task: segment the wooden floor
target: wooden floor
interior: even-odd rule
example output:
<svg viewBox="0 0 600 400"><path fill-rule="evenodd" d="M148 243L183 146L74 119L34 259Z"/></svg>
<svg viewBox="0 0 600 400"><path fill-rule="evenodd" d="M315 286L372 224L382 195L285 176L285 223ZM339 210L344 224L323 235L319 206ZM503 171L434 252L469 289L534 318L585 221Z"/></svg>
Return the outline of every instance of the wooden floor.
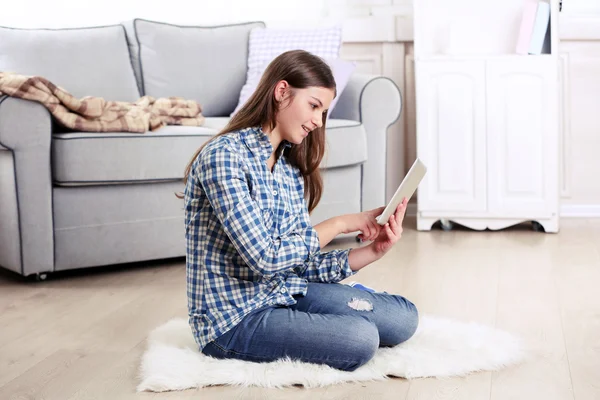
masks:
<svg viewBox="0 0 600 400"><path fill-rule="evenodd" d="M43 283L25 282L5 273L0 275L0 399L172 399L185 398L220 399L470 399L570 399L585 400L600 399L600 220L562 220L560 234L535 233L525 225L499 232L474 232L466 230L416 232L414 220L407 220L402 241L381 261L366 268L353 278L378 289L401 294L412 300L422 313L476 321L505 329L537 344L542 351L540 356L523 365L496 373L478 373L463 379L422 379L411 381L396 378L385 382L342 385L314 390L298 388L275 390L217 387L162 394L136 393L137 370L147 332L171 317L186 317L185 268L182 260L118 269L86 271L61 275ZM337 247L353 246L350 241Z"/></svg>

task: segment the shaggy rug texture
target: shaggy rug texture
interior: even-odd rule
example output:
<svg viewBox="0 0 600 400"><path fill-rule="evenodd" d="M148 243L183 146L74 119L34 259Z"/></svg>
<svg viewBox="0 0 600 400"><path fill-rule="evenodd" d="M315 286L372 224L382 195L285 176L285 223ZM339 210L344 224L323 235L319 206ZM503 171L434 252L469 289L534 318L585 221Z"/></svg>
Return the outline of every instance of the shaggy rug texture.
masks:
<svg viewBox="0 0 600 400"><path fill-rule="evenodd" d="M154 329L148 337L147 348L141 359L139 391L149 391L158 392L189 389L215 385L255 386L277 388L295 385L302 385L308 388L351 382L382 380L392 377L410 378L463 376L478 371L493 371L523 362L529 353L520 339L507 332L483 325L430 316L421 316L418 331L410 340L392 348L380 348L372 360L353 372L340 371L327 366L304 363L287 359L268 363L256 363L234 360L219 360L203 355L198 349L187 321L183 319L174 319Z"/></svg>

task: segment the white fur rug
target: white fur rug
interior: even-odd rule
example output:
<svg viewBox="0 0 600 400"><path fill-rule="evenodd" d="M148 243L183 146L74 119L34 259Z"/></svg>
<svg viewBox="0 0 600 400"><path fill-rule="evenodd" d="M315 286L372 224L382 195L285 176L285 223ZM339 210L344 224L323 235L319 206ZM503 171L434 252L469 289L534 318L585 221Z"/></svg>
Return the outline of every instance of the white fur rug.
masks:
<svg viewBox="0 0 600 400"><path fill-rule="evenodd" d="M185 319L174 319L155 329L149 336L147 349L142 357L138 390L159 392L203 387L213 385L231 385L273 387L300 385L307 387L317 387L347 382L382 380L390 376L407 378L463 376L476 371L490 371L517 364L525 360L526 352L520 339L508 333L476 323L468 323L429 316L422 316L418 330L410 340L392 348L380 348L374 358L367 364L352 372L341 371L325 366L284 360L268 363L254 363L235 360L219 360L208 357L199 352L188 324Z"/></svg>

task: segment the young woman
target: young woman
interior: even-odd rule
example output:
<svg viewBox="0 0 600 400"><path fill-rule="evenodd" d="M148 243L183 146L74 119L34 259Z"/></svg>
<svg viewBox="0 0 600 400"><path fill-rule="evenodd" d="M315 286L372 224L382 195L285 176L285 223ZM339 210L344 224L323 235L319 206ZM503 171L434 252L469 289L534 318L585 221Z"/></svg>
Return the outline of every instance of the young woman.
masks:
<svg viewBox="0 0 600 400"><path fill-rule="evenodd" d="M213 357L265 362L285 358L326 365L351 372L371 359L379 346L393 346L409 339L417 329L418 317L415 305L401 296L372 292L337 283L386 254L401 236L406 203L402 203L385 227L380 227L375 219L384 208L330 219L312 227L308 215L318 204L323 189L319 168L324 153L326 112L337 91L331 69L323 60L309 53L297 50L283 53L269 65L254 93L223 130L195 153L186 171L185 210L189 322L202 353ZM362 239L373 242L366 246L350 250L321 251L337 234L360 231Z"/></svg>

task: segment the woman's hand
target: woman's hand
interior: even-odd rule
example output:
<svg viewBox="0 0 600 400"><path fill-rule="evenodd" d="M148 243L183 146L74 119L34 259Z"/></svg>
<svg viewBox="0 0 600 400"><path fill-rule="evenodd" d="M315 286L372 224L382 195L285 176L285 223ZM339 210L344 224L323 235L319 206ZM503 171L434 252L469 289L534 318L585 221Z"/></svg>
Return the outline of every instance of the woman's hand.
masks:
<svg viewBox="0 0 600 400"><path fill-rule="evenodd" d="M379 231L383 228L376 222L376 217L383 213L384 207L356 214L348 214L334 217L326 220L314 226L319 238L320 247L323 248L333 240L339 233L348 233L358 231L363 232L359 237L369 238L369 240L373 240L379 235Z"/></svg>
<svg viewBox="0 0 600 400"><path fill-rule="evenodd" d="M349 214L341 216L340 218L342 222L342 229L341 233L349 233L359 231L362 233L358 237L362 240L374 240L378 237L382 227L377 222L376 217L382 214L385 207L381 207L376 209L354 214Z"/></svg>
<svg viewBox="0 0 600 400"><path fill-rule="evenodd" d="M405 198L398 206L394 214L390 217L388 222L381 230L378 236L371 245L375 254L380 258L391 249L394 244L400 239L403 230L402 225L407 206L408 200Z"/></svg>

